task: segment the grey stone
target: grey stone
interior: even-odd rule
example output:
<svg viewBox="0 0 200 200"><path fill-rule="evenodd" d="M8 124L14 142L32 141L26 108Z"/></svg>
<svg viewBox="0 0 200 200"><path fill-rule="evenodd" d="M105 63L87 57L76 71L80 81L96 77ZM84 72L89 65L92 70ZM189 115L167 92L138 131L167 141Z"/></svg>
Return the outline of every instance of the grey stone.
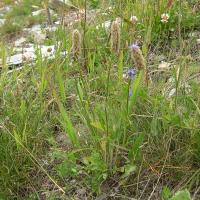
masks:
<svg viewBox="0 0 200 200"><path fill-rule="evenodd" d="M49 0L49 7L55 9L62 8L63 5L66 5L73 8L78 8L73 5L72 4L69 0Z"/></svg>
<svg viewBox="0 0 200 200"><path fill-rule="evenodd" d="M38 43L36 44L40 44L44 43L44 42L46 38L46 31L42 31L41 28L36 28L32 30L31 33L31 34L33 37L34 42Z"/></svg>
<svg viewBox="0 0 200 200"><path fill-rule="evenodd" d="M0 19L0 27L3 26L6 20L7 19Z"/></svg>

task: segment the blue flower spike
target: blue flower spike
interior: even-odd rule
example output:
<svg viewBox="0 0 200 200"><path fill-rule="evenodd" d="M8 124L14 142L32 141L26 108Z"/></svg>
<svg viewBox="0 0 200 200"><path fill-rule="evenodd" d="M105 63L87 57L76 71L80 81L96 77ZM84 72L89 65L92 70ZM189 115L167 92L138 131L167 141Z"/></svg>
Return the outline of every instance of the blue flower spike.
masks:
<svg viewBox="0 0 200 200"><path fill-rule="evenodd" d="M134 45L134 41L133 44L130 46L125 46L127 47L132 50L130 51L132 51L136 48L140 48L138 45L137 40Z"/></svg>
<svg viewBox="0 0 200 200"><path fill-rule="evenodd" d="M132 93L132 88L129 92L129 96L131 99Z"/></svg>
<svg viewBox="0 0 200 200"><path fill-rule="evenodd" d="M128 75L128 78L134 79L134 75L136 74L136 70L134 69L130 69L127 71L124 72Z"/></svg>

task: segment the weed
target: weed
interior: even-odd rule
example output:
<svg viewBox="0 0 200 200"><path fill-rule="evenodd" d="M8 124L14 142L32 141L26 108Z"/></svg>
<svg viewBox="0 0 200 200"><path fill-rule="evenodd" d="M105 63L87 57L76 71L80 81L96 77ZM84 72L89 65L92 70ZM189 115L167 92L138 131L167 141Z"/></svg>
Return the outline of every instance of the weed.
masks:
<svg viewBox="0 0 200 200"><path fill-rule="evenodd" d="M103 190L109 198L166 199L176 199L182 196L187 199L198 198L199 184L199 167L200 163L199 144L200 116L199 112L200 90L197 80L199 73L197 42L195 38L191 39L187 35L198 27L199 14L193 12L188 2L174 1L125 1L119 0L112 4L112 9L102 7L100 1L78 2L73 1L78 7L83 8L89 12L88 7L98 8L107 15L109 27L101 26L97 29L88 25L88 12L84 13L86 17L81 26L73 32L69 27L60 26L57 31L52 34L54 38L46 41L45 45L55 45L55 57L52 61L43 57L41 48L35 45L36 60L29 65L25 63L21 71L15 70L8 75L8 58L13 54L5 43L1 43L0 104L0 146L2 165L0 165L0 182L3 186L0 190L0 194L4 199L17 198L57 198L76 195L79 188L84 189L87 199L95 199ZM20 22L31 13L30 1L25 0L21 8L13 7L13 11L7 15L7 22L4 26L5 34L16 31L12 26L11 21L13 17ZM43 18L30 16L29 23L42 22ZM162 60L166 63L168 68L158 68ZM107 20L103 14L98 20L98 24ZM197 54L190 52L195 46ZM49 196L42 196L50 191ZM63 14L65 9L63 5Z"/></svg>

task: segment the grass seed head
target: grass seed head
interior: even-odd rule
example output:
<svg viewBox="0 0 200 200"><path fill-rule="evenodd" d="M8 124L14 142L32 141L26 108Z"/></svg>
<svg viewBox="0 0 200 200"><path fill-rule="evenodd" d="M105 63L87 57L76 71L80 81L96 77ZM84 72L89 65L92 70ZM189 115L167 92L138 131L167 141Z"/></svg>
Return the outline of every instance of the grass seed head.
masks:
<svg viewBox="0 0 200 200"><path fill-rule="evenodd" d="M120 29L119 25L117 21L114 21L111 28L111 52L115 53L119 53L120 47Z"/></svg>
<svg viewBox="0 0 200 200"><path fill-rule="evenodd" d="M76 60L80 58L81 56L81 36L79 31L78 30L74 30L72 36L72 45L73 55L75 59Z"/></svg>
<svg viewBox="0 0 200 200"><path fill-rule="evenodd" d="M145 65L146 67L145 63L144 56L143 58L142 51L139 49L141 48L134 48L132 51L132 58L135 64L137 70L139 71L146 68Z"/></svg>
<svg viewBox="0 0 200 200"><path fill-rule="evenodd" d="M132 54L132 58L135 64L137 70L139 71L143 69L146 69L145 61L139 46L138 47L138 42L136 41L135 45L134 43L130 46L126 46L130 49L131 49Z"/></svg>
<svg viewBox="0 0 200 200"><path fill-rule="evenodd" d="M194 11L195 13L199 13L200 11L200 0L196 0L195 6L194 7Z"/></svg>

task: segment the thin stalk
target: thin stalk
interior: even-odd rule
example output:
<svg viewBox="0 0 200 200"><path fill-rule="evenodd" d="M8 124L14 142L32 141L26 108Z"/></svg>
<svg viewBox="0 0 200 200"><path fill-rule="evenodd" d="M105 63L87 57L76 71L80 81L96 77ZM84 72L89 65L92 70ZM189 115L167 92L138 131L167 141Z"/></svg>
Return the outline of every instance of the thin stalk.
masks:
<svg viewBox="0 0 200 200"><path fill-rule="evenodd" d="M126 108L125 107L126 113L126 118L124 122L124 133L123 142L123 146L125 146L127 135L127 125L128 119L127 120L128 116L129 101L129 94L130 90L129 90L131 82L131 80L130 78L128 85L128 91L127 95Z"/></svg>
<svg viewBox="0 0 200 200"><path fill-rule="evenodd" d="M84 4L85 14L84 26L83 29L84 29L83 36L83 48L84 60L86 57L86 49L85 42L86 28L86 0L85 1L85 6ZM86 69L86 62L84 64Z"/></svg>
<svg viewBox="0 0 200 200"><path fill-rule="evenodd" d="M106 94L105 105L105 109L106 123L106 136L107 138L109 134L108 131L108 127L109 129L108 122L109 121L108 117L109 119L108 115L109 115L107 110L108 102L109 88L110 74L111 67L112 65L112 60L114 59L114 55L112 52L111 57L111 61L108 69L107 84ZM110 152L109 143L108 144L108 152ZM105 152L105 161L106 159L106 150Z"/></svg>
<svg viewBox="0 0 200 200"><path fill-rule="evenodd" d="M81 63L77 62L78 66L78 68L80 75L81 81L82 81L85 94L87 101L91 111L93 117L93 121L95 121L95 115L91 106L90 101L89 103L89 98L87 92L84 79L83 80L83 76L80 68L80 64Z"/></svg>
<svg viewBox="0 0 200 200"><path fill-rule="evenodd" d="M176 82L176 86L175 101L175 113L177 109L178 95L178 88L180 80L180 78L182 70L182 47L183 49L182 45L181 30L181 4L182 0L179 0L179 19L178 23L179 31L179 35L180 51L180 59L179 68L180 68Z"/></svg>

